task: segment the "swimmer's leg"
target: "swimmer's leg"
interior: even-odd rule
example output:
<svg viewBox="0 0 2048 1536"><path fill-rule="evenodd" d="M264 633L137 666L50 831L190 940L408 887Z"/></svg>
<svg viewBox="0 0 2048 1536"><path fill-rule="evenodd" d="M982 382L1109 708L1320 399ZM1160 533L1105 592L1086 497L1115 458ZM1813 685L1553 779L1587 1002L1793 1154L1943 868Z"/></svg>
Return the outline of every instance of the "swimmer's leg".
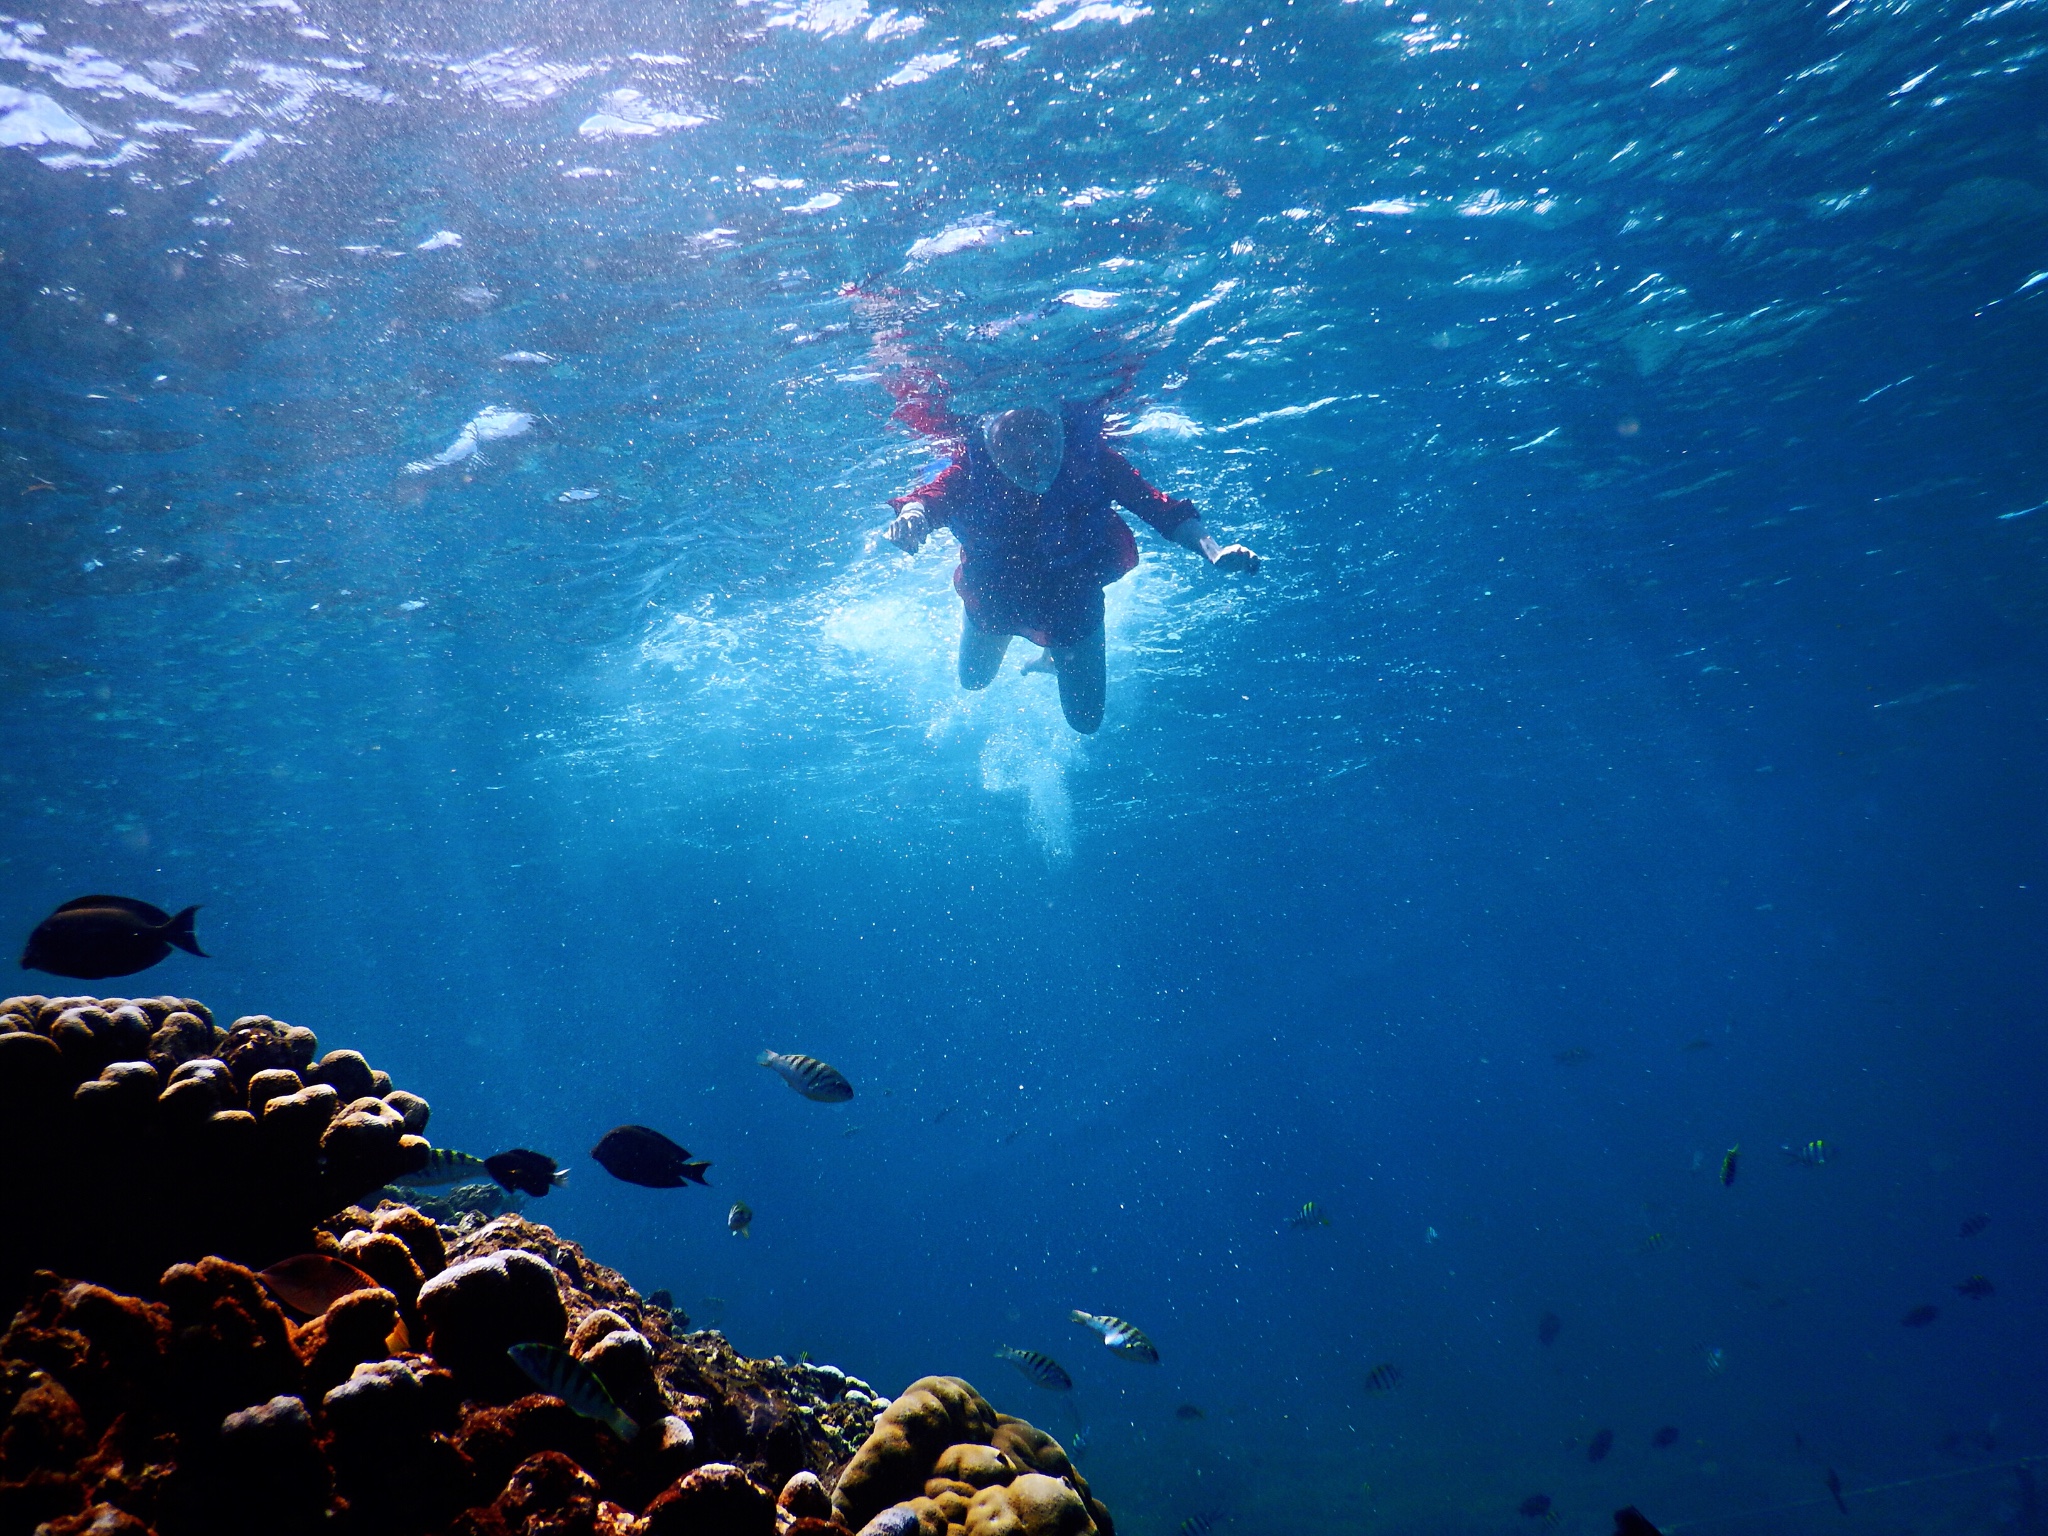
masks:
<svg viewBox="0 0 2048 1536"><path fill-rule="evenodd" d="M975 691L987 688L997 675L1011 639L1009 634L993 634L980 628L971 616L963 613L963 623L958 659L958 674L961 687Z"/></svg>
<svg viewBox="0 0 2048 1536"><path fill-rule="evenodd" d="M1106 696L1106 640L1104 627L1099 624L1090 633L1070 647L1053 648L1051 652L1057 672L1062 710L1069 725L1078 732L1090 735L1099 729L1104 716Z"/></svg>

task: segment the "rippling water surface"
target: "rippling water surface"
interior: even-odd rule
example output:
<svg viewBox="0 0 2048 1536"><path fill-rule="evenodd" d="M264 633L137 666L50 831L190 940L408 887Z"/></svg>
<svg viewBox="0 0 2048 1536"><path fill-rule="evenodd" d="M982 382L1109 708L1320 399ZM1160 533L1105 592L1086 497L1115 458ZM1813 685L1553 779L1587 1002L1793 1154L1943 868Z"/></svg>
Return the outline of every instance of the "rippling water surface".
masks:
<svg viewBox="0 0 2048 1536"><path fill-rule="evenodd" d="M16 931L84 889L201 902L210 963L173 957L163 984L311 1025L428 1094L443 1143L581 1150L617 1120L657 1123L714 1161L714 1192L651 1195L581 1167L546 1215L757 1352L810 1350L881 1382L958 1371L1061 1434L1086 1424L1086 1468L1128 1531L1512 1531L1536 1492L1577 1532L1633 1501L1668 1529L1810 1530L1829 1466L1896 1530L2028 1529L2042 1518L2009 1463L2048 1450L2039 1118L2048 495L2048 14L2039 3L1229 3L511 5L74 1L0 16L0 636L7 910ZM1215 578L1158 539L1110 597L1110 723L1077 738L1037 675L958 692L948 549L907 560L868 536L939 453L889 417L905 366L941 373L964 405L1111 389L1126 453L1269 562L1258 579ZM826 1056L859 1085L845 1109L804 1104L750 1062L762 1045ZM1129 1316L1160 1343L1156 1370L1110 1358L1062 1320L1069 1306ZM1056 1352L1079 1383L1064 1407L989 1357L998 1344ZM747 1245L721 1228L732 1197L759 1213ZM1821 1169L1776 1152L1818 1136L1837 1150ZM1309 1198L1332 1225L1285 1228Z"/></svg>

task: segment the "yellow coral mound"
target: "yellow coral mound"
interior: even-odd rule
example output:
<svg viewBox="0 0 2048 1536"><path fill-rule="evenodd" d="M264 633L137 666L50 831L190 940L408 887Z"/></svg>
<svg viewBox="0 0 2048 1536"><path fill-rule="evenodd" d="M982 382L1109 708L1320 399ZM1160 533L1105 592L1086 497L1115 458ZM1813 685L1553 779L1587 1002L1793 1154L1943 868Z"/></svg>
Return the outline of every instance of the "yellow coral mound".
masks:
<svg viewBox="0 0 2048 1536"><path fill-rule="evenodd" d="M835 1518L857 1532L887 1510L891 1529L920 1536L1115 1536L1112 1522L1054 1438L1024 1421L997 1413L968 1382L954 1377L926 1377L914 1383L888 1407L840 1479L833 1501Z"/></svg>

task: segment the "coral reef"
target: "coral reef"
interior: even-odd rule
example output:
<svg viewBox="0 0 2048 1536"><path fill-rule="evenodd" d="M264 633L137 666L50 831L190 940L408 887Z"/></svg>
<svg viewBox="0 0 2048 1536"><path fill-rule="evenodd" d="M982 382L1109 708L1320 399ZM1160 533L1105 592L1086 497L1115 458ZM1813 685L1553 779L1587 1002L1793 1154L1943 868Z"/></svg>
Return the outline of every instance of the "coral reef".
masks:
<svg viewBox="0 0 2048 1536"><path fill-rule="evenodd" d="M311 1248L315 1224L422 1163L429 1146L409 1125L425 1126L428 1106L412 1094L390 1103L392 1084L353 1051L320 1052L314 1033L256 1014L221 1028L203 1003L181 998L105 999L31 995L0 1000L0 1167L37 1169L37 1178L0 1180L0 1227L10 1238L0 1255L0 1307L12 1311L37 1267L127 1290L148 1289L171 1264L217 1255L257 1268Z"/></svg>
<svg viewBox="0 0 2048 1536"><path fill-rule="evenodd" d="M998 1413L965 1380L949 1377L926 1377L912 1384L880 1415L869 1438L839 1478L831 1507L840 1523L867 1536L1095 1536L1115 1536L1112 1520L1054 1439L1024 1421Z"/></svg>
<svg viewBox="0 0 2048 1536"><path fill-rule="evenodd" d="M1108 1517L1050 1436L994 1412L964 1381L927 1377L892 1405L833 1366L743 1359L718 1332L698 1332L555 1233L515 1215L460 1214L445 1226L410 1205L371 1196L424 1157L428 1106L349 1050L320 1055L312 1033L257 1015L222 1029L191 999L25 998L0 1002L0 1150L33 1175L0 1182L0 1301L15 1312L0 1342L0 1536L680 1536L851 1536L854 1527L935 1536L1114 1536ZM639 1427L628 1439L533 1386L505 1353L519 1343L566 1349ZM254 1267L291 1260L267 1281Z"/></svg>

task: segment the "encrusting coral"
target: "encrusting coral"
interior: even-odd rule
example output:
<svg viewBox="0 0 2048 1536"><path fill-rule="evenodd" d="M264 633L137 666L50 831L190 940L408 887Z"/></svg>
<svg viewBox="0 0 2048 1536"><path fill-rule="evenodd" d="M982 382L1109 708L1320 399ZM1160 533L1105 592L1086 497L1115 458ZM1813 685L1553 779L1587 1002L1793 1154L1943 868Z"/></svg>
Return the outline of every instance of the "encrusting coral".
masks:
<svg viewBox="0 0 2048 1536"><path fill-rule="evenodd" d="M25 998L0 1001L0 1157L29 1175L0 1180L0 1304L14 1311L0 1345L0 1536L851 1536L856 1527L908 1536L1114 1536L1108 1516L1050 1436L995 1412L962 1380L927 1377L891 1404L833 1366L743 1359L718 1332L698 1332L549 1229L512 1214L443 1226L410 1206L369 1197L424 1159L428 1106L349 1050L319 1055L313 1034L258 1015L221 1030L192 999ZM633 1422L629 1439L536 1389L506 1353L517 1344L566 1349ZM343 1277L323 1294L307 1276Z"/></svg>

